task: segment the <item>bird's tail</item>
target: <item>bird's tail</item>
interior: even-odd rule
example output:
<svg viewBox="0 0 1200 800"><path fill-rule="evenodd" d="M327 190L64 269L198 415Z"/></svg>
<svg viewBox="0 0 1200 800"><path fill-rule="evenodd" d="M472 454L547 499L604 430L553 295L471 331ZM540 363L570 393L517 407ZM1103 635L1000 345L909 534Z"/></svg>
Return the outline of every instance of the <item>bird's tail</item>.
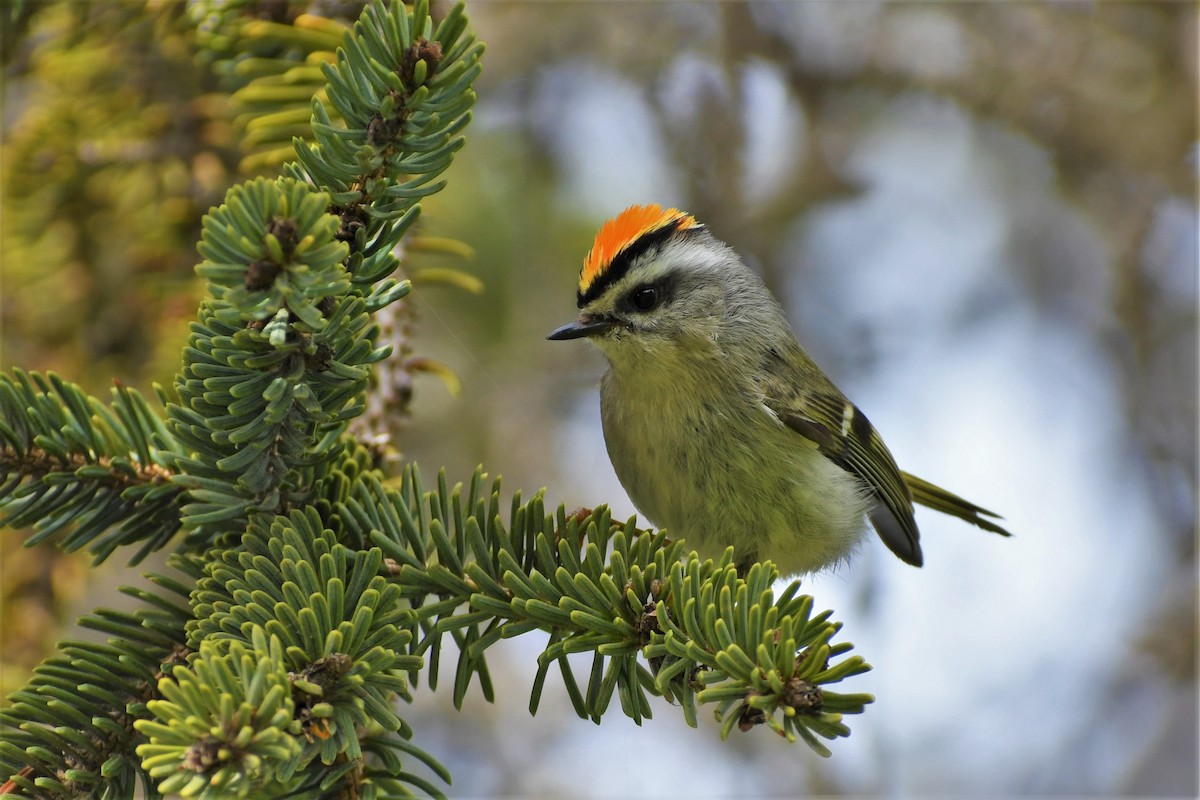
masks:
<svg viewBox="0 0 1200 800"><path fill-rule="evenodd" d="M1005 536L1011 536L1009 532L988 518L1000 519L1000 516L968 501L963 498L911 474L902 471L901 475L911 492L914 502L971 523L985 530Z"/></svg>

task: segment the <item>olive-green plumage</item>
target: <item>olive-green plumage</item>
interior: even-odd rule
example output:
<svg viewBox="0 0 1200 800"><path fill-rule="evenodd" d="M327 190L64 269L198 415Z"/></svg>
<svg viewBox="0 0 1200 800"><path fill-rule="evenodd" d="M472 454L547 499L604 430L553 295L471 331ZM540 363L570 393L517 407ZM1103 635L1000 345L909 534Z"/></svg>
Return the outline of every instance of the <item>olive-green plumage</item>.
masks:
<svg viewBox="0 0 1200 800"><path fill-rule="evenodd" d="M651 522L682 538L704 556L717 556L732 544L739 566L770 558L784 575L815 571L847 559L861 540L866 516L890 550L907 563L919 566L924 562L912 503L925 505L1004 536L1009 533L988 518L997 515L899 469L884 442L866 416L840 392L798 344L776 300L736 254L691 217L673 209L635 206L604 225L580 278L580 319L549 334L551 339L588 338L603 351L611 365L601 384L602 419L608 452L618 476L636 506Z"/></svg>

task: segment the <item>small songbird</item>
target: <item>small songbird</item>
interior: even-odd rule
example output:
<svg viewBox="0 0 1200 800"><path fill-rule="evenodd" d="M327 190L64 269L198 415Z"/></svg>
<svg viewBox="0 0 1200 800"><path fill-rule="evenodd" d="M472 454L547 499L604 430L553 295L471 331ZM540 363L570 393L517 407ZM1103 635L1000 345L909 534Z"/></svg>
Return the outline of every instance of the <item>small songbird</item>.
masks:
<svg viewBox="0 0 1200 800"><path fill-rule="evenodd" d="M866 516L888 548L907 564L923 564L913 501L1006 536L1010 534L990 519L998 516L941 488L901 471L872 423L839 390L799 345L777 300L731 248L713 237L694 217L675 208L632 206L602 226L581 270L578 288L579 319L549 333L549 340L587 338L603 351L610 365L601 382L601 414L607 450L618 477L639 512L705 557L718 557L731 544L741 573L757 561L771 559L784 576L812 572L845 561L864 537Z"/></svg>

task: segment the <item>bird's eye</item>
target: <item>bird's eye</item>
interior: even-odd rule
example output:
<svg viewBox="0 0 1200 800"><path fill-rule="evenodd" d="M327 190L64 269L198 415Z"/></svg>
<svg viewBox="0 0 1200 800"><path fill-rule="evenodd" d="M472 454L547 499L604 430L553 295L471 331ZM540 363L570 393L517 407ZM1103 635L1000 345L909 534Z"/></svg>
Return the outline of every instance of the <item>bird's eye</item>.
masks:
<svg viewBox="0 0 1200 800"><path fill-rule="evenodd" d="M657 289L651 286L643 286L636 289L631 293L630 298L631 302L635 308L641 311L647 311L653 308L658 302L658 293Z"/></svg>

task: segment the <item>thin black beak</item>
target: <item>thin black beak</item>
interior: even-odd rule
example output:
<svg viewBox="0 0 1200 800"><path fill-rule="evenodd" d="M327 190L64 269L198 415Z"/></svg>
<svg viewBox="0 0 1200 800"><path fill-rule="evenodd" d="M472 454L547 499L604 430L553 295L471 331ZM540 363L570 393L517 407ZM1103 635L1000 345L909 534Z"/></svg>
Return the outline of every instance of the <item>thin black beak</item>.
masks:
<svg viewBox="0 0 1200 800"><path fill-rule="evenodd" d="M588 318L584 317L555 329L546 338L550 340L567 340L588 337L603 333L615 326L616 322L608 318Z"/></svg>

